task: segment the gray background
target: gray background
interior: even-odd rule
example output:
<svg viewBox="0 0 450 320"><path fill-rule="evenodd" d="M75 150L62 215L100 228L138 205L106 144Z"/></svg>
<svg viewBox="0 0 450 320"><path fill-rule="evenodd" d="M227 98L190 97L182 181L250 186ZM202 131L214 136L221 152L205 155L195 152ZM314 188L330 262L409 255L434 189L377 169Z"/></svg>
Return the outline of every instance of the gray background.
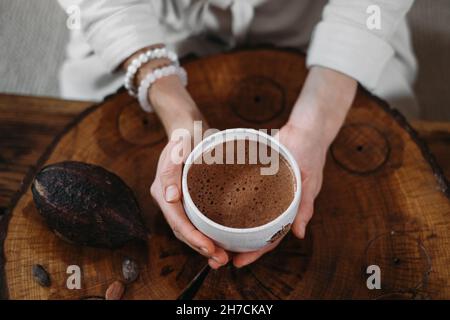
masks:
<svg viewBox="0 0 450 320"><path fill-rule="evenodd" d="M33 95L58 96L57 74L59 66L64 56L64 47L67 40L68 32L65 26L65 15L55 0L0 0L0 92L6 92ZM411 25L414 45L419 62L419 75L416 87L416 92L422 111L422 118L431 120L450 121L450 0L416 0L413 8L408 17Z"/></svg>

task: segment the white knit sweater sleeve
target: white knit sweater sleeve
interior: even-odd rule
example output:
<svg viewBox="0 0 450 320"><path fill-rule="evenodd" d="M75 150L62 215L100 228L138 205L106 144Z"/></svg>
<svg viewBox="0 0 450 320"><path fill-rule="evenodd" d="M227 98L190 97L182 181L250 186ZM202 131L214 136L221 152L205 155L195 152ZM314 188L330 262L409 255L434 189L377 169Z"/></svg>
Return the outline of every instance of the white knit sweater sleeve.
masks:
<svg viewBox="0 0 450 320"><path fill-rule="evenodd" d="M155 30L159 24L159 19L154 13L151 2L146 0L57 0L66 11L70 6L77 5L80 10L81 26L81 32L88 43L110 71L116 69L125 59L138 50L144 47L161 41L161 38Z"/></svg>
<svg viewBox="0 0 450 320"><path fill-rule="evenodd" d="M399 24L413 4L413 0L330 0L324 9L321 20L315 28L308 50L307 63L308 67L316 65L331 68L354 78L369 90L375 88L384 68L395 53L390 43ZM370 30L367 25L367 21L373 11L367 9L375 4L380 10L381 29Z"/></svg>

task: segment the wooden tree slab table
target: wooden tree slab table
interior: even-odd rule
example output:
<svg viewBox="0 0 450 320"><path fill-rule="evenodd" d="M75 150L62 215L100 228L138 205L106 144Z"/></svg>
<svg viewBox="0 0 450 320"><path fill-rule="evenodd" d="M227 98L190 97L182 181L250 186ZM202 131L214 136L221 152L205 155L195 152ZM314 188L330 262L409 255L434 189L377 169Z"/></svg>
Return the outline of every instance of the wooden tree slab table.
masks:
<svg viewBox="0 0 450 320"><path fill-rule="evenodd" d="M363 90L359 90L346 121L328 154L322 190L316 202L315 214L308 228L305 241L287 235L278 248L251 265L240 269L228 266L215 271L209 269L205 260L175 238L151 198L148 191L154 176L158 157L167 140L162 127L155 115L142 112L136 102L123 91L109 97L80 115L55 139L41 159L36 170L43 165L66 160L79 160L100 165L118 174L135 192L151 235L147 246L133 243L116 250L97 249L77 246L63 242L50 231L35 210L29 185L20 196L8 216L9 221L4 240L4 289L10 299L81 299L103 296L109 284L121 278L121 262L126 256L138 261L141 271L137 281L127 286L124 299L260 299L421 298L450 298L450 207L448 183L426 146L400 114ZM189 61L184 64L189 74L188 89L212 127L222 129L235 127L280 128L286 121L307 74L304 57L293 51L260 49L235 52ZM48 288L40 287L31 276L32 264L42 264L51 273L52 285ZM79 265L82 271L82 289L70 291L66 285L68 265ZM381 269L381 289L368 290L366 268L375 264Z"/></svg>

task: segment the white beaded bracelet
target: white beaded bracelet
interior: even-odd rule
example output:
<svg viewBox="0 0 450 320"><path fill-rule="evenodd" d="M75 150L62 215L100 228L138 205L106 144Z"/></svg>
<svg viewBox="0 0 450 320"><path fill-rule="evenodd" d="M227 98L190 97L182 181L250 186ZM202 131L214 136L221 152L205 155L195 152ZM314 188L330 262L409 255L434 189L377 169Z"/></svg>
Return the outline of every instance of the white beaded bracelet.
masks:
<svg viewBox="0 0 450 320"><path fill-rule="evenodd" d="M154 111L148 99L148 92L154 82L159 79L166 76L174 75L178 75L183 85L186 86L187 84L187 74L184 68L177 66L172 65L164 67L155 69L146 76L141 82L138 89L138 100L143 110L149 113Z"/></svg>
<svg viewBox="0 0 450 320"><path fill-rule="evenodd" d="M162 58L166 58L172 61L175 66L179 66L178 58L175 52L171 51L166 48L155 48L147 51L141 54L137 58L133 59L129 66L128 65L127 71L125 76L124 85L128 92L131 96L136 97L137 94L135 86L133 84L135 76L140 67L146 63L152 60Z"/></svg>

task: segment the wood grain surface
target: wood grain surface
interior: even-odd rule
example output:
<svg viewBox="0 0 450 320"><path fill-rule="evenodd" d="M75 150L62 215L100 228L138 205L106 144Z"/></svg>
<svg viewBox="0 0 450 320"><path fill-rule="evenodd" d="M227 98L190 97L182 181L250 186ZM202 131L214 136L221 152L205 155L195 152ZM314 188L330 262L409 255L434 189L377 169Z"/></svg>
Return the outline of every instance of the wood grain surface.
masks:
<svg viewBox="0 0 450 320"><path fill-rule="evenodd" d="M309 299L315 298L450 298L450 207L448 183L437 163L415 131L401 116L379 100L360 90L345 124L329 153L324 174L324 185L316 203L315 214L304 241L288 236L277 249L250 266L238 270L230 266L215 272L206 267L206 261L175 239L148 194L159 153L164 145L165 136L157 117L141 112L135 101L122 92L110 97L103 103L89 109L76 118L61 134L35 166L71 159L99 164L121 176L133 189L143 210L145 220L152 234L147 247L131 244L119 250L103 250L73 246L65 243L50 232L37 213L27 184L2 224L9 222L4 243L4 293L12 299L76 299L104 295L107 285L120 278L121 260L128 255L137 260L142 269L141 277L126 289L124 299L225 298ZM233 127L278 128L285 122L307 74L303 57L291 51L251 50L220 55L186 63L190 82L188 89L212 126L221 129ZM68 290L65 285L67 265L78 264L83 269L82 290ZM54 284L49 288L42 288L31 279L31 266L36 263L43 265L51 274ZM365 267L372 264L378 264L382 271L382 290L367 290Z"/></svg>
<svg viewBox="0 0 450 320"><path fill-rule="evenodd" d="M63 101L58 99L29 97L1 94L0 100L0 208L6 209L12 198L19 188L23 179L36 164L39 158L55 137L71 120L93 103L78 101Z"/></svg>

